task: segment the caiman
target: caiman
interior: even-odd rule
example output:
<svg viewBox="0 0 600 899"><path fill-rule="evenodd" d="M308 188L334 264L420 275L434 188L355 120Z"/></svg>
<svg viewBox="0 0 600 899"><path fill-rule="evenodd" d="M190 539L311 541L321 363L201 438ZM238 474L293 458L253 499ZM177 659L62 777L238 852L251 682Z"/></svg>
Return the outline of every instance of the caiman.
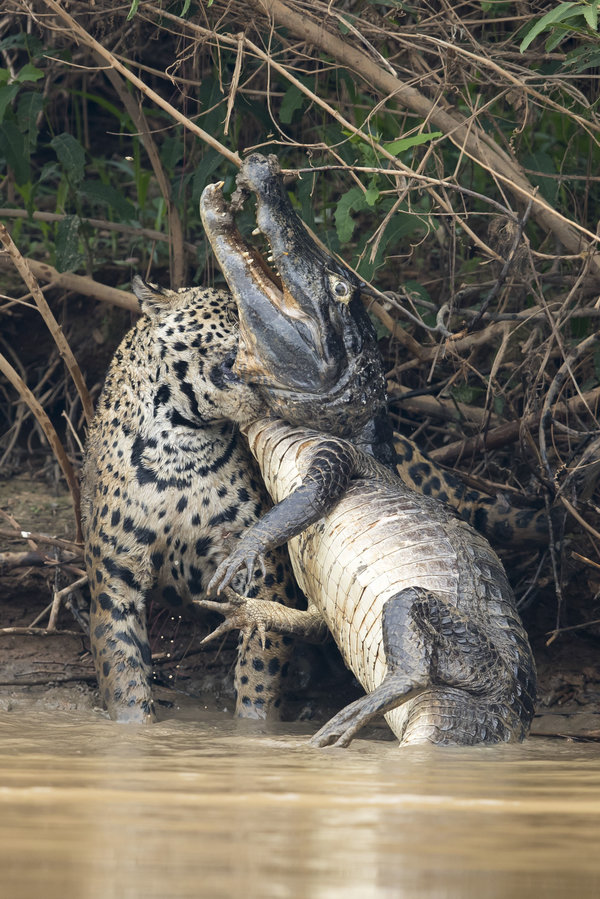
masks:
<svg viewBox="0 0 600 899"><path fill-rule="evenodd" d="M271 412L295 424L310 426L349 440L397 472L408 486L446 502L494 543L546 542L549 534L545 512L540 506L522 508L506 494L491 496L470 487L456 475L440 468L407 438L393 431L388 412L385 375L375 331L361 297L362 281L311 236L291 205L275 156L251 155L244 160L238 179L238 205L249 192L256 196L258 229L267 238L276 275L265 263L261 255L241 238L214 185L208 185L201 201L203 222L214 251L238 307L240 319L239 348L233 372L262 393Z"/></svg>
<svg viewBox="0 0 600 899"><path fill-rule="evenodd" d="M503 566L486 539L442 504L407 488L394 473L348 442L278 420L263 419L251 424L247 437L275 506L249 529L212 580L221 590L245 567L249 577L266 552L287 542L294 574L309 603L305 612L235 595L227 603L200 601L201 605L229 616L211 637L238 627L248 636L273 629L314 639L327 624L346 663L368 693L336 714L313 738L315 745L346 745L371 718L383 712L401 744L427 743L463 745L523 740L534 715L535 669L526 634L519 619Z"/></svg>
<svg viewBox="0 0 600 899"><path fill-rule="evenodd" d="M239 308L239 348L233 371L257 385L271 412L289 421L256 421L248 432L251 446L276 506L248 530L231 556L220 565L210 585L223 589L245 567L249 577L265 552L288 541L294 572L309 601L308 612L277 612L263 603L239 598L225 604L201 602L230 616L217 632L240 626L249 633L266 627L304 633L329 627L344 658L369 694L338 714L314 739L321 746L333 741L345 745L372 716L384 711L400 741L468 744L524 739L534 711L535 667L502 564L485 539L438 502L413 492L395 474L391 429L386 415L383 369L372 328L359 299L357 279L312 242L291 207L269 160L254 156L245 162L241 184L257 193L257 223L269 241L281 280L277 287L256 253L243 241L217 184L205 190L202 201L204 226Z"/></svg>

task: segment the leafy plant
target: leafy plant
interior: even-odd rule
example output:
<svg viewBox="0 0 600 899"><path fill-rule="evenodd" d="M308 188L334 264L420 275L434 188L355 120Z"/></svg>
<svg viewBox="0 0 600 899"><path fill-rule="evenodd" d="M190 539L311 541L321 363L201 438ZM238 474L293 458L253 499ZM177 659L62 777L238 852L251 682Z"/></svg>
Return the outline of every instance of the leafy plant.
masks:
<svg viewBox="0 0 600 899"><path fill-rule="evenodd" d="M566 38L579 37L585 41L586 45L571 51L567 56L566 64L574 65L579 72L591 67L597 66L600 62L600 38L598 34L598 9L600 0L583 0L583 2L562 2L545 14L528 28L520 44L520 51L523 52L528 48L535 38L547 32L545 47L546 53L556 49Z"/></svg>

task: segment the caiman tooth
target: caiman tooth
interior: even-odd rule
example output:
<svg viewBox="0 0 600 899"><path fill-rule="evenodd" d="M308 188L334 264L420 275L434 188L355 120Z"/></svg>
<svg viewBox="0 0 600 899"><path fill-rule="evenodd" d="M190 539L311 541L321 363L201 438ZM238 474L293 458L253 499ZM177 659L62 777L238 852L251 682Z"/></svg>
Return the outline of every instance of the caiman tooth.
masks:
<svg viewBox="0 0 600 899"><path fill-rule="evenodd" d="M252 234L252 236L256 236L260 234L261 234L260 228L258 227L257 227L251 232Z"/></svg>

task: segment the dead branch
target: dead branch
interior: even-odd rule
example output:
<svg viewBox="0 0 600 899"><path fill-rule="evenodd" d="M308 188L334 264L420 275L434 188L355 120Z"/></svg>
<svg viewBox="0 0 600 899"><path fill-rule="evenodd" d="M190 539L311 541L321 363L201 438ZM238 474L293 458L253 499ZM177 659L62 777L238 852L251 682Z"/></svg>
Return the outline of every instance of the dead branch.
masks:
<svg viewBox="0 0 600 899"><path fill-rule="evenodd" d="M512 443L518 439L521 429L534 427L539 424L542 415L542 411L526 416L520 420L507 423L496 428L468 439L457 441L441 448L433 450L430 454L434 460L443 464L450 464L464 456L471 456L485 450L491 450ZM597 405L600 401L600 387L579 396L570 397L565 403L558 403L550 413L555 417L565 417L570 413L586 410L597 410Z"/></svg>
<svg viewBox="0 0 600 899"><path fill-rule="evenodd" d="M0 628L0 636L28 635L44 637L55 636L73 636L81 638L82 632L67 630L49 630L45 628L29 627L16 626L10 627ZM4 685L1 681L0 685ZM42 681L44 684L46 681Z"/></svg>
<svg viewBox="0 0 600 899"><path fill-rule="evenodd" d="M0 222L0 240L30 291L47 326L70 373L81 400L88 426L93 418L93 406L79 366L64 335L49 306L32 272L27 265L26 261L14 243L5 225Z"/></svg>
<svg viewBox="0 0 600 899"><path fill-rule="evenodd" d="M596 274L600 274L600 255L597 250L598 237L592 232L561 214L540 197L536 197L534 189L515 160L510 157L478 126L466 122L456 113L443 109L411 86L406 84L373 61L367 54L324 28L323 24L293 10L280 0L251 0L258 8L265 11L274 23L285 26L298 36L328 54L355 73L366 83L374 86L418 114L438 128L470 158L488 171L521 199L533 203L533 215L544 229L553 232L570 252L580 254L593 253L593 262Z"/></svg>
<svg viewBox="0 0 600 899"><path fill-rule="evenodd" d="M20 529L13 531L4 528L0 528L0 537L12 539L27 540L35 549L35 544L51 545L72 553L77 556L81 555L83 548L83 543L79 543L72 541L43 534L31 532Z"/></svg>
<svg viewBox="0 0 600 899"><path fill-rule="evenodd" d="M89 277L74 274L70 272L59 272L50 264L28 258L24 260L37 278L48 282L50 287L59 288L117 306L135 312L139 312L139 302L133 293L103 284Z"/></svg>
<svg viewBox="0 0 600 899"><path fill-rule="evenodd" d="M87 224L91 228L101 231L112 231L144 239L149 241L169 243L169 235L153 229L101 219L81 217L82 224ZM45 212L35 209L31 214L26 210L8 207L2 207L0 211L0 218L15 218L53 223L62 221L66 218L66 214ZM183 246L187 253L194 254L197 246L189 242L184 241ZM30 265L31 260L27 260Z"/></svg>
<svg viewBox="0 0 600 899"><path fill-rule="evenodd" d="M74 582L62 589L54 592L47 627L49 631L55 631L62 601L68 597L72 592L84 586L88 583L88 579L87 574L85 574Z"/></svg>
<svg viewBox="0 0 600 899"><path fill-rule="evenodd" d="M32 412L40 425L51 447L64 475L71 494L76 524L76 542L82 542L80 503L80 490L78 480L55 429L45 411L34 395L17 372L4 356L0 353L0 370L14 387Z"/></svg>

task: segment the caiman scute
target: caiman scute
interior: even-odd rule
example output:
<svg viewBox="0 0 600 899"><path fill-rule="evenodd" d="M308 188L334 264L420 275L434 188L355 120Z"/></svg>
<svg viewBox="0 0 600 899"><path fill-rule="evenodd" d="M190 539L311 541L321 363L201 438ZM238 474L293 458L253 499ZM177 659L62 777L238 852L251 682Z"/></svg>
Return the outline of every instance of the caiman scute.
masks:
<svg viewBox="0 0 600 899"><path fill-rule="evenodd" d="M263 553L287 540L295 576L308 601L308 612L278 608L240 596L227 603L201 603L230 615L218 632L237 626L249 633L267 628L312 636L326 623L345 661L368 694L341 711L312 738L317 745L346 745L372 717L382 712L402 744L428 743L464 745L524 740L534 714L536 678L532 655L503 566L485 538L444 506L407 488L392 472L348 442L276 420L258 420L248 428L249 443L275 505L244 537L213 578L213 583L225 587L239 570L251 572Z"/></svg>
<svg viewBox="0 0 600 899"><path fill-rule="evenodd" d="M309 235L290 204L276 159L255 154L244 160L238 181L240 192L256 194L257 224L269 243L278 274L269 273L256 251L244 241L217 185L207 186L200 201L204 227L239 310L239 347L232 371L259 391L271 414L289 423L253 424L249 437L266 484L277 505L244 535L239 545L219 567L209 586L225 587L244 567L250 575L265 551L289 541L295 575L310 604L308 613L273 612L262 603L230 604L222 610L230 616L221 631L238 624L251 633L257 615L259 627L322 631L327 623L349 667L370 692L339 715L316 737L317 743L348 742L368 719L383 710L402 742L473 743L524 739L533 715L536 669L503 567L487 541L443 505L411 491L397 476L397 462L387 405L384 370L374 330L360 297L362 286L357 276Z"/></svg>

